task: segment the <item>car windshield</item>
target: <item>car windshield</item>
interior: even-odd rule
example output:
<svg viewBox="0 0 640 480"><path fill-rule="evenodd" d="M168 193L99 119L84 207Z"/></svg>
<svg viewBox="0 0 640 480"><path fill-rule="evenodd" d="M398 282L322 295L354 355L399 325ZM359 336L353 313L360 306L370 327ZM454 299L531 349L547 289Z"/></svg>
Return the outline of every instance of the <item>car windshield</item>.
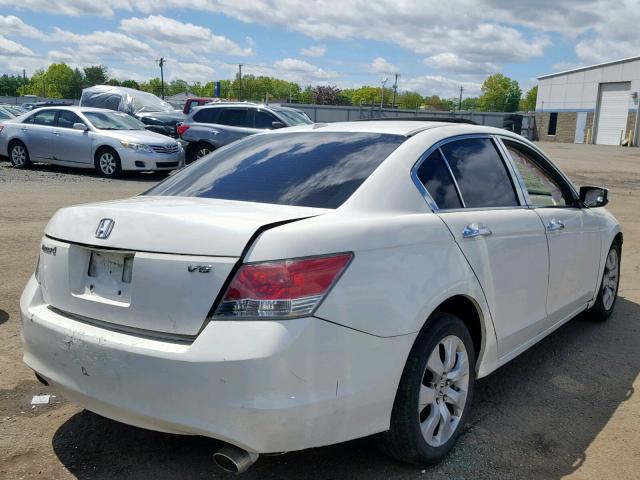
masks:
<svg viewBox="0 0 640 480"><path fill-rule="evenodd" d="M311 124L314 122L304 113L298 112L293 110L283 109L277 109L276 112L280 115L286 119L289 126L295 126L300 125Z"/></svg>
<svg viewBox="0 0 640 480"><path fill-rule="evenodd" d="M197 197L324 208L337 208L350 197L379 165L406 139L402 136L388 134L349 132L293 132L252 136L223 148L198 161L149 190L144 195Z"/></svg>
<svg viewBox="0 0 640 480"><path fill-rule="evenodd" d="M119 112L83 112L84 115L96 129L105 130L144 130L145 128L144 124L136 119L125 113Z"/></svg>

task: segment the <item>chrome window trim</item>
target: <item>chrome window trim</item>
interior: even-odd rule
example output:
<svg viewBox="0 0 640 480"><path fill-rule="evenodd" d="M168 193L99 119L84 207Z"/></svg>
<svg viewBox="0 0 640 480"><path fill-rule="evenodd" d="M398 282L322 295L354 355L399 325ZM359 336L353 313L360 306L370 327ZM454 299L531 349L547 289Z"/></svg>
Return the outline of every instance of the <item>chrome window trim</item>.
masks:
<svg viewBox="0 0 640 480"><path fill-rule="evenodd" d="M466 204L458 183L456 178L450 166L450 164L446 156L440 147L436 150L438 150L451 177L459 199L463 209L466 208Z"/></svg>
<svg viewBox="0 0 640 480"><path fill-rule="evenodd" d="M471 134L463 134L457 135L440 140L429 147L419 158L414 164L411 170L410 174L412 181L434 213L443 213L463 211L509 210L510 209L525 209L529 207L521 190L521 185L514 176L514 167L511 163L511 156L507 157L502 149L501 142L497 141L497 135L489 133L473 133ZM446 157L440 149L447 144L456 141L468 139L476 139L478 138L486 138L492 140L495 147L505 166L520 205L512 206L488 207L466 207L457 182ZM436 150L440 150L442 156L446 166L451 176L463 208L447 209L440 209L418 177L417 172L422 163Z"/></svg>

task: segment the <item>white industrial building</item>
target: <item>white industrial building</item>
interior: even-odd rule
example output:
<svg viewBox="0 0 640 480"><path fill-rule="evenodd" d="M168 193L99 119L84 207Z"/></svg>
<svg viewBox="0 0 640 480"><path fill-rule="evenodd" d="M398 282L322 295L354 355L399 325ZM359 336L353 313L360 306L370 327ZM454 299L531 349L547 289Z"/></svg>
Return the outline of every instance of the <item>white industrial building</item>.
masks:
<svg viewBox="0 0 640 480"><path fill-rule="evenodd" d="M539 140L549 141L604 144L603 145L638 144L638 92L640 88L640 56L560 72L538 77L538 91L536 107L536 126Z"/></svg>

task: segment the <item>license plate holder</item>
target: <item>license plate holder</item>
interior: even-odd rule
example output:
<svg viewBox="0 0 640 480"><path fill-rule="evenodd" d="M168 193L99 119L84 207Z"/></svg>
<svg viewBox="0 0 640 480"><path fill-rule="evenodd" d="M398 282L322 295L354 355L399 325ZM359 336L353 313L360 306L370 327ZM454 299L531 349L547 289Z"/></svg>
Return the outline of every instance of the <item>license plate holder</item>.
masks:
<svg viewBox="0 0 640 480"><path fill-rule="evenodd" d="M131 253L91 250L85 283L85 294L99 297L119 302L128 302L130 299L131 285L133 273L134 254Z"/></svg>

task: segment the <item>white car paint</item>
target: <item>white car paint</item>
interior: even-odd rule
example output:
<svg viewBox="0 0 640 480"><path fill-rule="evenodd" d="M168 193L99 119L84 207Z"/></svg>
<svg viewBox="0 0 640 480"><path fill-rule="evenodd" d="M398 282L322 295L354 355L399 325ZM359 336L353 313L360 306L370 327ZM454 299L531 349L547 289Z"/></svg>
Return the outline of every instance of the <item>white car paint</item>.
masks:
<svg viewBox="0 0 640 480"><path fill-rule="evenodd" d="M297 450L344 441L386 430L402 370L418 333L441 303L460 296L470 300L479 315L481 336L476 368L478 377L485 376L594 303L609 246L621 227L604 208L535 209L528 207L434 211L409 174L420 156L431 147L454 136L474 134L510 138L533 147L518 136L502 130L477 126L414 122L355 122L292 128L287 131L342 131L411 134L370 176L344 204L335 210L192 198L146 197L67 208L58 212L47 225L40 255L39 281L32 276L21 298L25 362L73 401L110 418L155 430L212 436L257 453ZM352 261L312 316L289 320L204 320L234 264L240 259L245 263L321 255L353 251ZM89 248L132 250L136 257L130 295L125 302L94 298L76 276L85 274ZM494 231L492 237L461 238L461 231L472 222L487 224ZM101 218L116 219L112 237L98 241L93 235ZM545 234L546 217L562 218L567 227L563 232ZM188 275L184 265L212 265L214 275ZM281 135L280 130L258 135Z"/></svg>

